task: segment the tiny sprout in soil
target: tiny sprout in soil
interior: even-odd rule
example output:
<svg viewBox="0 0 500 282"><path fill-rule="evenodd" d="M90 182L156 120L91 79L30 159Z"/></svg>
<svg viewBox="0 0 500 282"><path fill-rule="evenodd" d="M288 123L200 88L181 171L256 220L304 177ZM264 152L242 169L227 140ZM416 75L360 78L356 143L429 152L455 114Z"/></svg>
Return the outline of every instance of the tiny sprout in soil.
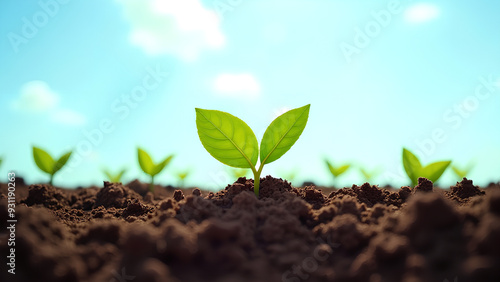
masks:
<svg viewBox="0 0 500 282"><path fill-rule="evenodd" d="M434 183L438 180L447 168L450 165L451 161L442 161L431 163L424 167L416 156L407 149L403 148L403 152L402 157L403 165L406 172L411 181L414 187L417 183L419 177L423 177L428 179Z"/></svg>
<svg viewBox="0 0 500 282"><path fill-rule="evenodd" d="M126 170L127 169L122 169L121 171L116 174L112 174L109 170L105 169L104 168L103 172L106 176L110 182L114 183L118 183L121 182L121 179L124 174L125 174Z"/></svg>
<svg viewBox="0 0 500 282"><path fill-rule="evenodd" d="M177 171L176 175L179 180L179 187L184 187L185 181L185 180L189 175L189 170L186 170L178 172Z"/></svg>
<svg viewBox="0 0 500 282"><path fill-rule="evenodd" d="M470 164L468 166L463 169L461 169L454 165L451 166L452 171L456 174L459 180L464 179L462 178L468 177L471 170L472 170L473 166L474 165Z"/></svg>
<svg viewBox="0 0 500 282"><path fill-rule="evenodd" d="M173 155L168 156L164 160L159 163L155 164L150 156L147 152L140 148L138 148L138 158L139 164L142 170L147 174L151 176L151 182L149 186L149 190L152 192L154 189L154 177L162 171L169 163L173 157Z"/></svg>
<svg viewBox="0 0 500 282"><path fill-rule="evenodd" d="M72 152L71 151L63 155L56 161L45 151L43 149L33 146L33 154L34 160L39 169L46 173L50 174L50 179L49 184L52 185L53 183L53 178L56 172L58 172L66 163L70 157Z"/></svg>
<svg viewBox="0 0 500 282"><path fill-rule="evenodd" d="M375 177L379 175L380 171L380 169L374 169L370 171L361 167L362 168L359 168L360 171L363 176L365 181L367 182L371 182Z"/></svg>
<svg viewBox="0 0 500 282"><path fill-rule="evenodd" d="M275 119L268 127L265 132L261 141L260 148L260 165L257 170L256 166L259 155L259 147L256 136L250 127L242 120L228 113L215 110L208 110L196 108L196 123L199 137L204 147L214 158L227 165L238 168L250 168L254 176L254 194L259 197L260 176L264 165L272 162L278 159L286 153L294 144L298 140L306 125L308 119L310 104L288 111Z"/></svg>
<svg viewBox="0 0 500 282"><path fill-rule="evenodd" d="M332 163L325 159L325 162L328 168L334 179L334 180L338 178L339 176L343 174L350 168L350 164L347 164L339 166L333 166Z"/></svg>

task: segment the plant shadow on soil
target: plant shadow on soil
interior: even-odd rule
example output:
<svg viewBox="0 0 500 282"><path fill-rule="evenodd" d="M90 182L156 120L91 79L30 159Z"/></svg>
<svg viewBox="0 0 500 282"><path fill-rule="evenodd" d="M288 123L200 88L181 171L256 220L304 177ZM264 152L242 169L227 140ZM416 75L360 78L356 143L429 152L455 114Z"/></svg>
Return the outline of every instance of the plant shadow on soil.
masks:
<svg viewBox="0 0 500 282"><path fill-rule="evenodd" d="M262 179L259 200L253 193L253 179L240 178L220 192L205 192L198 189L179 190L157 186L154 194L147 191L148 185L135 181L126 185L104 182L104 187L79 188L74 190L57 188L47 185L22 185L22 179L18 178L16 190L16 275L8 275L5 264L1 265L0 281L6 281L283 281L287 282L310 281L461 281L500 281L500 185L492 184L485 188L474 186L471 180L465 179L446 190L435 188L429 180L421 178L415 188L385 189L367 184L340 189L319 190L314 186L295 188L288 182L268 176ZM7 184L0 184L0 252L7 254Z"/></svg>

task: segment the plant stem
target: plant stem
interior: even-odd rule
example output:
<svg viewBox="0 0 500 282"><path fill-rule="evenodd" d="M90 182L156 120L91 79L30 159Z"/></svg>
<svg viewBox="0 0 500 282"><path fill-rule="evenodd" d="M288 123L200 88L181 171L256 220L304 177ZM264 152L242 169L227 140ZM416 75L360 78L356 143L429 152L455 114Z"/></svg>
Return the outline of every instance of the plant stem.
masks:
<svg viewBox="0 0 500 282"><path fill-rule="evenodd" d="M54 174L51 174L50 176L49 185L53 186L53 178Z"/></svg>
<svg viewBox="0 0 500 282"><path fill-rule="evenodd" d="M263 168L263 164L261 164L259 168L260 169L256 171L255 168L252 168L252 170L254 174L254 192L258 199L259 195L260 181L260 176Z"/></svg>
<svg viewBox="0 0 500 282"><path fill-rule="evenodd" d="M149 186L149 191L154 192L154 176L151 177L151 182Z"/></svg>

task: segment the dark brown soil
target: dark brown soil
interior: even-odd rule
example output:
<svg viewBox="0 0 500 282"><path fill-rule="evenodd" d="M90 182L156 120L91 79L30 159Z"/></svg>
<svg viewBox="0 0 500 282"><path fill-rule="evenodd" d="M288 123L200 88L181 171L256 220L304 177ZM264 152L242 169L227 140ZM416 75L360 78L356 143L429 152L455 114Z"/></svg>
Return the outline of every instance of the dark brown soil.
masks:
<svg viewBox="0 0 500 282"><path fill-rule="evenodd" d="M256 281L367 281L372 282L401 281L457 281L500 281L500 187L495 183L482 190L466 179L447 190L434 188L431 181L421 178L415 188L383 189L369 184L336 190L322 191L313 186L295 188L285 181L268 176L261 179L261 195L258 200L253 193L253 181L242 178L218 193L205 192L198 189L178 190L157 186L155 193L147 192L147 185L136 181L125 186L105 182L103 187L68 190L45 185L24 186L16 183L16 275L8 274L5 260L10 248L7 244L7 184L0 184L0 251L2 255L0 281L212 281L223 282Z"/></svg>

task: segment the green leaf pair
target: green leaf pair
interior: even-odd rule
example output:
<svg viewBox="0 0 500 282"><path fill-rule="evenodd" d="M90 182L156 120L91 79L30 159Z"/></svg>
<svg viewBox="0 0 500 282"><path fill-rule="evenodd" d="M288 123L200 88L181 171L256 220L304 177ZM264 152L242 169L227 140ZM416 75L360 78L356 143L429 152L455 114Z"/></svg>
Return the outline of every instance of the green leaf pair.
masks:
<svg viewBox="0 0 500 282"><path fill-rule="evenodd" d="M57 172L66 164L72 153L71 151L63 155L56 161L45 151L43 149L33 146L33 154L34 160L37 166L44 172L50 174L50 179L49 184L52 185L54 176L56 172Z"/></svg>
<svg viewBox="0 0 500 282"><path fill-rule="evenodd" d="M470 164L468 166L463 169L461 169L456 166L452 165L451 167L453 171L457 176L459 179L460 180L461 180L469 175L470 171L472 170L473 166L474 165Z"/></svg>
<svg viewBox="0 0 500 282"><path fill-rule="evenodd" d="M325 159L325 163L327 166L334 179L338 178L339 176L343 174L350 168L350 164L341 165L339 166L335 166L329 161Z"/></svg>
<svg viewBox="0 0 500 282"><path fill-rule="evenodd" d="M416 156L407 149L403 148L403 164L406 172L411 181L413 186L417 185L419 177L424 177L428 179L434 183L438 180L447 168L450 165L451 161L441 161L432 163L424 167Z"/></svg>
<svg viewBox="0 0 500 282"><path fill-rule="evenodd" d="M151 182L149 188L150 192L154 190L154 177L162 171L170 162L173 157L173 155L168 156L164 160L159 163L155 164L150 156L147 152L140 148L138 148L138 158L139 164L142 170L147 174L151 176Z"/></svg>
<svg viewBox="0 0 500 282"><path fill-rule="evenodd" d="M288 151L298 139L305 128L308 118L310 105L306 105L289 111L276 118L267 128L260 143L260 165L258 169L256 167L259 156L259 147L256 136L250 127L242 120L228 113L215 110L208 110L196 108L196 123L199 137L204 147L214 158L227 165L238 168L250 168L254 175L254 193L259 196L260 175L265 164L268 164L278 159Z"/></svg>
<svg viewBox="0 0 500 282"><path fill-rule="evenodd" d="M176 175L179 180L179 184L178 184L181 188L185 186L185 179L189 176L190 172L187 168L186 170L177 172Z"/></svg>
<svg viewBox="0 0 500 282"><path fill-rule="evenodd" d="M370 171L367 170L363 168L359 168L361 173L363 176L365 180L365 181L369 182L374 178L380 173L380 169L378 168L374 169Z"/></svg>
<svg viewBox="0 0 500 282"><path fill-rule="evenodd" d="M106 176L110 182L114 183L118 183L121 182L121 179L124 174L125 174L126 170L124 169L119 172L116 174L112 174L109 170L105 169L104 168L103 172Z"/></svg>
<svg viewBox="0 0 500 282"><path fill-rule="evenodd" d="M350 167L350 165L349 164L343 165L336 167L331 164L328 160L325 160L325 162L328 168L331 173L335 178L338 177L347 171Z"/></svg>

